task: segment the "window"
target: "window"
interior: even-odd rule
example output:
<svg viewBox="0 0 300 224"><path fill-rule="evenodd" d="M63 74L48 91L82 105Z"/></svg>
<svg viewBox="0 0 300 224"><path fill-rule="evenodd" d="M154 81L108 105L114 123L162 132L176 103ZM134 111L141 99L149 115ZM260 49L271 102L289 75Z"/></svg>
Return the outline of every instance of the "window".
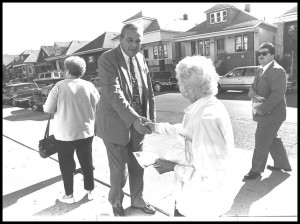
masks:
<svg viewBox="0 0 300 224"><path fill-rule="evenodd" d="M45 78L51 78L51 73L46 73L45 76Z"/></svg>
<svg viewBox="0 0 300 224"><path fill-rule="evenodd" d="M248 43L248 39L247 35L244 35L243 38L243 50L246 51L247 51L248 47L247 49Z"/></svg>
<svg viewBox="0 0 300 224"><path fill-rule="evenodd" d="M242 41L241 36L236 36L235 39L235 51L237 52L242 51Z"/></svg>
<svg viewBox="0 0 300 224"><path fill-rule="evenodd" d="M26 71L24 66L23 68L22 66L22 71L25 72Z"/></svg>
<svg viewBox="0 0 300 224"><path fill-rule="evenodd" d="M221 39L217 40L217 52L218 54L224 52L225 51L224 46L224 39Z"/></svg>
<svg viewBox="0 0 300 224"><path fill-rule="evenodd" d="M246 51L248 48L248 39L247 35L237 35L239 36L235 36L235 51L237 52Z"/></svg>
<svg viewBox="0 0 300 224"><path fill-rule="evenodd" d="M144 56L147 60L149 58L148 53L148 49L145 49L144 52Z"/></svg>
<svg viewBox="0 0 300 224"><path fill-rule="evenodd" d="M221 20L221 13L219 11L216 15L216 21L218 24Z"/></svg>
<svg viewBox="0 0 300 224"><path fill-rule="evenodd" d="M246 71L245 76L255 76L255 69L257 68L247 68Z"/></svg>
<svg viewBox="0 0 300 224"><path fill-rule="evenodd" d="M192 56L197 54L196 43L196 41L191 41L191 52Z"/></svg>
<svg viewBox="0 0 300 224"><path fill-rule="evenodd" d="M210 14L210 22L211 24L223 22L227 21L227 11L225 10L223 11L215 12Z"/></svg>
<svg viewBox="0 0 300 224"><path fill-rule="evenodd" d="M208 40L204 40L205 55L205 56L209 56L210 54L210 41Z"/></svg>
<svg viewBox="0 0 300 224"><path fill-rule="evenodd" d="M28 73L31 74L32 74L32 68L28 68Z"/></svg>
<svg viewBox="0 0 300 224"><path fill-rule="evenodd" d="M89 56L88 59L88 63L92 63L95 62L95 57L93 56Z"/></svg>
<svg viewBox="0 0 300 224"><path fill-rule="evenodd" d="M60 53L60 49L55 49L55 55L59 55Z"/></svg>
<svg viewBox="0 0 300 224"><path fill-rule="evenodd" d="M154 45L153 50L154 59L158 59L158 46L155 46Z"/></svg>
<svg viewBox="0 0 300 224"><path fill-rule="evenodd" d="M165 44L161 44L163 45L159 45L153 46L153 51L154 59L156 59L167 58L168 56L167 45Z"/></svg>
<svg viewBox="0 0 300 224"><path fill-rule="evenodd" d="M168 58L168 55L167 46L165 43L163 46L164 56L164 58Z"/></svg>
<svg viewBox="0 0 300 224"><path fill-rule="evenodd" d="M60 77L59 73L58 72L54 72L54 77Z"/></svg>
<svg viewBox="0 0 300 224"><path fill-rule="evenodd" d="M210 18L211 24L215 23L215 16L212 12L212 14L210 14Z"/></svg>
<svg viewBox="0 0 300 224"><path fill-rule="evenodd" d="M158 48L158 57L161 58L162 58L162 45L159 45Z"/></svg>
<svg viewBox="0 0 300 224"><path fill-rule="evenodd" d="M199 40L201 41L198 41L198 48L199 50L198 54L202 56L204 55L203 51L204 53L204 49L203 40Z"/></svg>

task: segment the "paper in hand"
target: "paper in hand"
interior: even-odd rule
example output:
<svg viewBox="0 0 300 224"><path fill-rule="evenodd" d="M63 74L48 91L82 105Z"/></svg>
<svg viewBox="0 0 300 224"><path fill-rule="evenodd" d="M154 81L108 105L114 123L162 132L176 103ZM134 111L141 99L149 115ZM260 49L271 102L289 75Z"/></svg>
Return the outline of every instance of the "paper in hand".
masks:
<svg viewBox="0 0 300 224"><path fill-rule="evenodd" d="M139 152L133 152L133 153L139 164L142 168L146 168L154 164L157 158L158 160L159 156L159 155L155 153L151 152L148 152L143 151Z"/></svg>

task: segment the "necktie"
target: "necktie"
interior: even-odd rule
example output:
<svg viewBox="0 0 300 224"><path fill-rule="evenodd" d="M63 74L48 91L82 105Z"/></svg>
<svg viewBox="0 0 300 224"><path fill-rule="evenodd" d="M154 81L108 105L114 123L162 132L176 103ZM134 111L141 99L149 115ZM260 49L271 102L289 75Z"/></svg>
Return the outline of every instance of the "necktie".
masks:
<svg viewBox="0 0 300 224"><path fill-rule="evenodd" d="M260 78L263 74L263 68L260 68L259 72L259 76Z"/></svg>
<svg viewBox="0 0 300 224"><path fill-rule="evenodd" d="M139 91L138 84L135 74L134 66L133 64L132 57L130 57L129 61L130 69L131 79L133 90L133 100L132 105L136 112L140 115L142 115L142 107L140 97Z"/></svg>

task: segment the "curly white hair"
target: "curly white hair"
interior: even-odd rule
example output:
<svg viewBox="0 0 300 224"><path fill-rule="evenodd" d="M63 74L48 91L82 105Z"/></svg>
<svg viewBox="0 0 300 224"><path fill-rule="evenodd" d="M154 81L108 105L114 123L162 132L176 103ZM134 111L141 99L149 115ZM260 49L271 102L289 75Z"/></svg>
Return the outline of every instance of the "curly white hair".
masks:
<svg viewBox="0 0 300 224"><path fill-rule="evenodd" d="M204 56L197 55L193 56L188 56L181 60L177 65L175 70L176 72L176 77L178 80L179 88L183 96L188 96L196 101L197 100L203 97L211 95L216 95L218 92L218 84L219 76L216 71L212 61Z"/></svg>

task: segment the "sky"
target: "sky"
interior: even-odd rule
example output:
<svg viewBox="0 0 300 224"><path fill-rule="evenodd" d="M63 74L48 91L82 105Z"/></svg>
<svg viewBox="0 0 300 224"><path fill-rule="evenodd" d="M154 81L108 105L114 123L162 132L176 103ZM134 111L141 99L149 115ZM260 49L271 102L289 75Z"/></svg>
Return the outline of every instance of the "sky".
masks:
<svg viewBox="0 0 300 224"><path fill-rule="evenodd" d="M39 50L41 46L53 46L55 42L69 42L73 40L88 41L92 41L105 32L120 32L124 21L142 11L144 16L158 19L158 22L169 19L182 18L184 14L188 14L188 19L198 24L206 20L206 14L203 12L219 3L208 3L184 2L169 3L149 2L145 3L131 2L107 2L105 3L2 3L3 15L3 22L2 54L14 55L18 55L27 50ZM250 13L258 18L271 23L275 22L275 17L280 16L295 6L297 6L297 2L273 3L250 3ZM244 10L245 3L229 3L239 9Z"/></svg>

